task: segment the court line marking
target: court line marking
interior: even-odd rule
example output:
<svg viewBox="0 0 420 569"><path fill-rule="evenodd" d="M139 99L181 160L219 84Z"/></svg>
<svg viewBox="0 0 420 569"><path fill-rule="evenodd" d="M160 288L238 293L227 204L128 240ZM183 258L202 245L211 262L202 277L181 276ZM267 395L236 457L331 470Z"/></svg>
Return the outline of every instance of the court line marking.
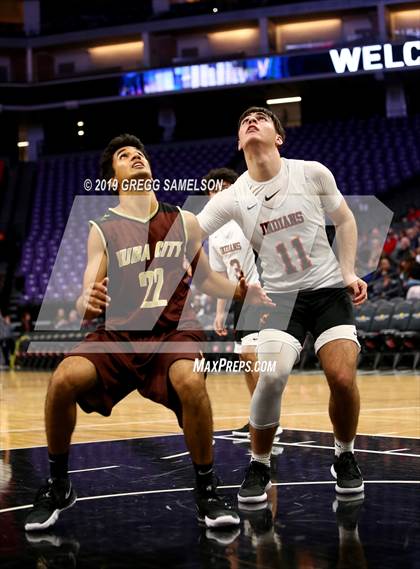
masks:
<svg viewBox="0 0 420 569"><path fill-rule="evenodd" d="M155 435L149 435L138 437L126 437L115 439L106 439L91 441L86 441L72 442L71 447L76 445L87 444L103 443L110 442L117 442L130 440L130 441L146 439L153 438L167 437L174 436L182 436L182 432L180 433L166 433ZM9 450L25 450L37 448L46 448L46 445L33 445L35 446L23 447L16 447L5 449L1 449L2 451Z"/></svg>
<svg viewBox="0 0 420 569"><path fill-rule="evenodd" d="M384 434L375 434L363 432L357 432L356 437L360 435L363 436L377 437L392 438L400 438L407 439L420 440L420 437L402 435ZM284 428L283 426L283 431L299 431L304 432L323 433L327 433L332 434L332 430L325 430L294 428Z"/></svg>
<svg viewBox="0 0 420 569"><path fill-rule="evenodd" d="M108 466L93 468L82 469L76 470L70 470L67 472L71 473L75 473L93 471L109 469L120 468L120 466L118 465L111 465L113 466Z"/></svg>
<svg viewBox="0 0 420 569"><path fill-rule="evenodd" d="M119 426L136 425L140 425L168 423L172 423L177 426L176 418L171 419L160 419L145 421L138 421L114 422L107 421L103 423L84 424L80 423L80 427L93 428L102 428L110 426L113 427ZM19 432L34 432L45 431L45 426L41 425L43 426L30 428L20 429L0 430L0 434L14 433ZM248 415L241 415L237 416L223 416L217 417L218 420L222 420L241 419L248 418Z"/></svg>
<svg viewBox="0 0 420 569"><path fill-rule="evenodd" d="M166 433L136 437L126 437L115 439L105 439L90 441L84 441L72 442L71 446L83 444L90 444L112 442L117 442L129 440L132 441L137 440L175 436L183 436L183 432L179 432L175 433ZM391 435L374 434L361 432L358 432L356 436L360 435L362 436L375 437L394 438L416 440L420 440L420 437L400 435L395 436ZM332 434L332 430L301 429L303 428L283 428L283 431L294 431L314 433L325 433ZM21 450L39 448L46 448L46 444L42 445L36 445L24 447L9 447L6 449L0 449L1 451L12 450ZM227 431L231 431L231 429L221 429L217 431L214 431L214 435L219 432ZM246 416L242 416L238 418L243 418ZM114 425L110 424L108 425L111 427ZM81 425L82 427L87 425ZM214 438L218 438L215 435Z"/></svg>
<svg viewBox="0 0 420 569"><path fill-rule="evenodd" d="M318 448L334 450L334 447L330 447L318 445L314 445L315 441L310 440L291 443L288 443L280 441L274 441L273 444L277 446L298 446L310 448ZM378 451L362 449L355 449L355 452L360 452L380 454L388 454L399 453L400 456L420 457L418 454L406 453L401 453L410 449L407 448L402 448L400 449L393 449L385 451ZM235 442L249 442L249 439L244 437L231 437L228 435L220 435L213 437L222 440L229 440ZM189 451L161 457L162 460L165 460L189 455Z"/></svg>
<svg viewBox="0 0 420 569"><path fill-rule="evenodd" d="M362 408L360 415L362 415L371 411L376 412L399 411L416 410L420 410L420 406L410 406L406 407L392 407L370 408ZM173 423L175 419L163 419L161 420L139 421L134 421L114 423L109 424L113 427L132 425L139 425L169 423ZM291 417L325 415L325 411L308 411L309 412L286 413L288 412L282 413L281 417ZM27 432L41 432L45 431L45 427L43 426L26 429L22 429L0 430L0 434ZM218 420L244 419L248 415L242 415L240 416L227 416L215 417ZM93 424L82 425L87 428L101 428L108 427L108 424L101 423L97 424L93 423Z"/></svg>
<svg viewBox="0 0 420 569"><path fill-rule="evenodd" d="M132 496L159 494L185 492L190 492L194 490L191 486L186 488L170 489L153 490L132 492L102 495L81 497L76 500L78 502ZM330 481L312 481L290 482L280 482L272 483L273 486L301 486L324 485L333 485L337 482L334 480ZM406 485L411 484L420 484L420 480L364 480L364 484L402 484ZM0 509L0 514L20 510L32 508L33 504L28 504L24 505L4 509ZM220 489L236 489L240 488L240 484L236 485L227 485L219 486Z"/></svg>
<svg viewBox="0 0 420 569"><path fill-rule="evenodd" d="M335 447L322 445L308 444L311 441L305 441L298 443L292 443L284 442L280 440L281 441L272 443L277 446L294 446L305 447L314 449L315 448L333 450L335 450ZM354 453L361 453L384 454L389 454L393 451L381 451L362 449L354 449ZM416 457L420 458L420 454L404 453L399 453L395 456L403 456ZM220 435L213 437L218 439L227 440L235 440L226 435Z"/></svg>
<svg viewBox="0 0 420 569"><path fill-rule="evenodd" d="M167 456L161 457L160 458L164 460L189 455L190 453L189 451L185 451L180 453ZM215 442L213 437L212 446L214 446Z"/></svg>
<svg viewBox="0 0 420 569"><path fill-rule="evenodd" d="M184 452L172 455L161 457L162 460L171 459L171 458L175 458L188 455L189 453L189 451L186 451Z"/></svg>

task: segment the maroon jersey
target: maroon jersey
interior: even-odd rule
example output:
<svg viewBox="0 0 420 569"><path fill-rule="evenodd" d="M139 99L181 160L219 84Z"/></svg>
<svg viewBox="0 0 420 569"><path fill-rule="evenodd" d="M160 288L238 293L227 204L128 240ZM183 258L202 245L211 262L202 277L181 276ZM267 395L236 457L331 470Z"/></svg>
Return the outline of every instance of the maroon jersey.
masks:
<svg viewBox="0 0 420 569"><path fill-rule="evenodd" d="M107 273L109 278L108 291L111 301L106 313L106 328L114 330L133 330L154 331L171 328L176 329L180 322L195 321L195 317L191 307L186 301L189 290L189 280L184 267L186 236L183 217L179 208L165 203L158 203L158 210L149 220L144 222L137 218L120 213L111 208L102 218L92 223L99 227L105 241L108 259L108 268ZM189 328L199 328L193 324Z"/></svg>

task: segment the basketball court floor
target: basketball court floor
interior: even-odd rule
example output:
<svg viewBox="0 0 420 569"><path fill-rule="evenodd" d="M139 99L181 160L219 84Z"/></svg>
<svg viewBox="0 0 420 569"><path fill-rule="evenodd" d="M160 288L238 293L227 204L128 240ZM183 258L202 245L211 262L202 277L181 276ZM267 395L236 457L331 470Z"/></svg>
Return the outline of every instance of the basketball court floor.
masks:
<svg viewBox="0 0 420 569"><path fill-rule="evenodd" d="M45 372L3 372L1 376L0 410L0 561L3 568L126 568L191 568L377 569L409 569L419 567L420 543L419 501L420 417L420 376L412 373L383 375L367 374L359 376L362 406L356 445L358 460L365 478L365 493L350 501L338 500L329 470L333 453L333 440L327 412L328 394L326 383L319 374L294 374L290 379L283 402L282 421L283 432L276 444L272 460L273 484L267 505L259 509L240 509L241 525L231 530L210 530L200 526L196 519L192 487L194 476L182 435L172 414L165 409L133 394L116 407L111 418L79 413L70 462L71 475L79 497L74 507L62 513L56 525L45 533L24 533L23 523L36 491L48 474L43 423L43 405L48 378ZM208 376L208 387L214 411L216 466L221 488L234 500L249 459L249 443L231 435L231 430L247 422L249 399L243 378L239 376Z"/></svg>

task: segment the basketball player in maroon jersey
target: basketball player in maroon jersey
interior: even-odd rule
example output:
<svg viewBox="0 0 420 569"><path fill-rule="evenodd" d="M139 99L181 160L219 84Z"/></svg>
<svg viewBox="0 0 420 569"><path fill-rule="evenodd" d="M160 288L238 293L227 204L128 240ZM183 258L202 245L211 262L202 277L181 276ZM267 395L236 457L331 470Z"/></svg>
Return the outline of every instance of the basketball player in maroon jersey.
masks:
<svg viewBox="0 0 420 569"><path fill-rule="evenodd" d="M252 303L271 304L259 284L246 285L244 278L237 285L210 270L207 259L201 248L201 232L194 215L171 205L158 202L153 191L143 190L152 179L151 167L143 144L133 135L121 135L111 141L101 157L102 177L119 183L119 204L114 208L110 208L100 220L91 221L82 294L76 303L79 313L84 319L93 319L106 311L105 325L100 326L68 355L53 374L47 392L45 417L51 477L39 491L25 524L26 531L44 530L55 523L61 511L73 505L76 500L76 493L68 476L68 460L71 437L75 427L77 403L86 413L94 411L109 417L114 405L134 390L174 411L183 430L196 473L196 501L199 517L209 528L239 523L239 516L217 492L213 466L212 437L212 414L203 374L193 370L194 359L201 358L205 337L187 300L189 283L184 266L184 255L191 263L196 282L207 295L220 296L222 290L228 298L245 298ZM134 182L136 191L121 191L127 182Z"/></svg>

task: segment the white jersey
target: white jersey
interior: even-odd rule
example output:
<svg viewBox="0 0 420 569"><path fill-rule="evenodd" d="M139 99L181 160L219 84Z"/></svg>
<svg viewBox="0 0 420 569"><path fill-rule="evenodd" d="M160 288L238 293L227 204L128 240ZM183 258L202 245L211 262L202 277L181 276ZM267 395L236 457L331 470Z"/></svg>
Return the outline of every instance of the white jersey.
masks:
<svg viewBox="0 0 420 569"><path fill-rule="evenodd" d="M253 250L249 242L236 222L232 220L219 229L209 237L209 262L212 270L220 272L227 272L229 280L234 281L238 279L242 270L248 284L259 283L259 278L255 262L255 258Z"/></svg>
<svg viewBox="0 0 420 569"><path fill-rule="evenodd" d="M197 217L200 225L204 232L211 234L232 219L236 221L254 249L258 252L261 263L264 288L269 293L309 290L335 286L343 283L342 275L338 261L328 241L325 226L325 213L335 211L343 198L330 171L320 163L282 158L282 166L278 174L267 182L255 182L247 171L231 186L213 198Z"/></svg>

